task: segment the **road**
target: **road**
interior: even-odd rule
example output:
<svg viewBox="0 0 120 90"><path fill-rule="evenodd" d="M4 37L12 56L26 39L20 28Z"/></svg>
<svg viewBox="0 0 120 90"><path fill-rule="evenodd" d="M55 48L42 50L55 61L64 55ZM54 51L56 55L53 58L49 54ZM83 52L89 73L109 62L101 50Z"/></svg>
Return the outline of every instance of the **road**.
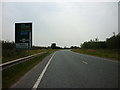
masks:
<svg viewBox="0 0 120 90"><path fill-rule="evenodd" d="M22 77L18 82L14 84L11 88L33 88L33 87L37 81L39 81L39 78L40 76L42 81L38 82L38 84L37 88L118 88L118 63L119 62L97 57L76 53L69 50L60 50L62 51L58 51L51 55L47 57L41 62L37 65L31 70ZM48 66L42 77L41 74L43 71L48 61L50 61Z"/></svg>

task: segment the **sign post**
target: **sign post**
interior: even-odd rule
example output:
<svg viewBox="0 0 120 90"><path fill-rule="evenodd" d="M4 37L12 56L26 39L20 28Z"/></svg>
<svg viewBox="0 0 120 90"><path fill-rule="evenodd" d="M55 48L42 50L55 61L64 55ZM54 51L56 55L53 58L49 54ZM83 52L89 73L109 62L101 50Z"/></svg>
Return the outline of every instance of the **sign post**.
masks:
<svg viewBox="0 0 120 90"><path fill-rule="evenodd" d="M21 48L26 49L31 49L32 47L32 22L28 22L26 23L15 23L15 38L16 48L20 48L23 49Z"/></svg>

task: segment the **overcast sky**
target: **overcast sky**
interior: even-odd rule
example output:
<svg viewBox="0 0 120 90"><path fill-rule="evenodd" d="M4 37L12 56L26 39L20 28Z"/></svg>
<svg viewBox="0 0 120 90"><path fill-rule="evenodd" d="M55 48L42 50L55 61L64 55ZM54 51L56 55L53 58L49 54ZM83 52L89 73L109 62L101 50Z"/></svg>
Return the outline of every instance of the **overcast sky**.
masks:
<svg viewBox="0 0 120 90"><path fill-rule="evenodd" d="M33 45L45 46L49 46L52 42L56 42L58 46L62 46L62 47L66 46L68 47L74 45L78 46L85 41L90 41L88 40L97 38L102 41L105 40L113 35L113 32L118 33L118 3L116 2L3 2L2 5L2 38L3 40L7 40L14 41L15 39L15 31L14 27L15 22L28 21L32 21L34 26L33 29Z"/></svg>

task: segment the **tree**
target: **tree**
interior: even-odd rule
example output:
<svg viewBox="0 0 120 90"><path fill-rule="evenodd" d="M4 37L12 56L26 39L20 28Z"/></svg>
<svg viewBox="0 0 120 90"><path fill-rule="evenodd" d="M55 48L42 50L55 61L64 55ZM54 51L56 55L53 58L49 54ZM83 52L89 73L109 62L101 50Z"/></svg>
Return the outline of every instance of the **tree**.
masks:
<svg viewBox="0 0 120 90"><path fill-rule="evenodd" d="M108 48L113 49L120 49L120 35L119 34L115 36L113 36L111 37L106 40L106 44Z"/></svg>

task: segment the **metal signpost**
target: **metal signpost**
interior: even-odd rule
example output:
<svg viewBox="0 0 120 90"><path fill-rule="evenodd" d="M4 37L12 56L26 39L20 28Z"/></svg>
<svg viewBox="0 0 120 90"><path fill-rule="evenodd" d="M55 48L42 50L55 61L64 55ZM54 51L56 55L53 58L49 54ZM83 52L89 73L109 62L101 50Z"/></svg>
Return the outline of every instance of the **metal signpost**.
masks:
<svg viewBox="0 0 120 90"><path fill-rule="evenodd" d="M28 49L32 48L32 22L27 22L25 23L15 23L15 38L16 48L22 48L20 49L24 48L22 49Z"/></svg>

